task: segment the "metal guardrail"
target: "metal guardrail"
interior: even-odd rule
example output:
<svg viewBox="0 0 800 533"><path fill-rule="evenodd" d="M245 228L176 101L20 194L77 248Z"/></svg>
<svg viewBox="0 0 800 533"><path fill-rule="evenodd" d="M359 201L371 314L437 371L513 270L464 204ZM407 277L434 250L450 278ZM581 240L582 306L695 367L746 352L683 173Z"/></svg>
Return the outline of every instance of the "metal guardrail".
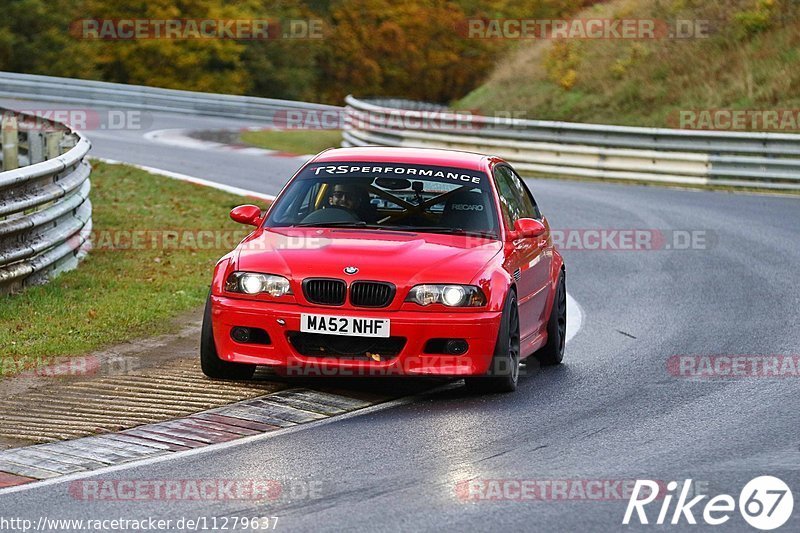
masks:
<svg viewBox="0 0 800 533"><path fill-rule="evenodd" d="M602 125L476 116L447 111L400 100L360 100L348 95L342 146L363 146L370 145L447 148L492 154L505 158L522 173L540 176L553 175L602 179L621 179L685 184L782 189L800 189L800 135L778 133L701 131Z"/></svg>
<svg viewBox="0 0 800 533"><path fill-rule="evenodd" d="M90 142L79 134L59 123L0 109L3 114L3 170L0 174L0 293L12 292L26 285L42 283L57 273L76 267L90 247L89 235L92 229L90 193L90 164L84 159L91 146Z"/></svg>
<svg viewBox="0 0 800 533"><path fill-rule="evenodd" d="M260 120L271 120L277 111L297 110L306 112L341 111L340 107L321 104L244 96L207 93L86 80L4 72L0 72L0 96L86 105L188 114Z"/></svg>

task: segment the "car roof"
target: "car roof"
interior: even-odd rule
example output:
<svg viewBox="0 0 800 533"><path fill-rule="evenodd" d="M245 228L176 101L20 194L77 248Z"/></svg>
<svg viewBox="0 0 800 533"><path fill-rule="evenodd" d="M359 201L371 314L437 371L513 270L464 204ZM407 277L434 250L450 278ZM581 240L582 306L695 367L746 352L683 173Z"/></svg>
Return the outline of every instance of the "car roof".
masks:
<svg viewBox="0 0 800 533"><path fill-rule="evenodd" d="M369 146L371 147L360 147L340 148L328 150L321 153L313 159L314 163L350 161L425 164L439 166L447 166L472 170L484 170L488 156L477 153L453 150L429 148L386 147Z"/></svg>

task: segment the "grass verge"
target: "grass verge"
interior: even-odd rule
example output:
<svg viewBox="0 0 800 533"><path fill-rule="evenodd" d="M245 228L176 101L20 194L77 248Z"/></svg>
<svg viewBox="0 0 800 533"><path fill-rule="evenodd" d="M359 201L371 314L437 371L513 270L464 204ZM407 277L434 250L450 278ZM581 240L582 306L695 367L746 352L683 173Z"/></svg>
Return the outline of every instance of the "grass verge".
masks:
<svg viewBox="0 0 800 533"><path fill-rule="evenodd" d="M325 149L339 146L342 139L342 130L261 130L259 131L246 131L241 133L240 140L245 143L258 147L301 155L310 154L315 154Z"/></svg>
<svg viewBox="0 0 800 533"><path fill-rule="evenodd" d="M252 200L217 190L158 176L127 166L95 163L92 174L93 240L95 248L76 270L62 274L46 285L28 288L19 294L0 297L0 377L47 364L55 357L80 354L131 339L165 333L176 326L169 320L182 312L204 304L215 261L234 247L249 230L229 219L228 212L232 207Z"/></svg>

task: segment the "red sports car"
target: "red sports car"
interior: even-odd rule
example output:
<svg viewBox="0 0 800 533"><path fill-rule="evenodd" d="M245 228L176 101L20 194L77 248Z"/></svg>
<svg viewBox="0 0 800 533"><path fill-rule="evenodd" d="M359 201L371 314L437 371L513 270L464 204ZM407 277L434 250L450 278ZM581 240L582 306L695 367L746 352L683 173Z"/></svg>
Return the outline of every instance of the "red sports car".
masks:
<svg viewBox="0 0 800 533"><path fill-rule="evenodd" d="M257 228L217 263L204 317L200 357L204 373L212 378L245 379L252 376L257 365L269 365L288 375L372 376L385 375L464 377L468 387L485 392L513 391L517 385L521 359L533 356L543 364L560 364L564 354L566 319L565 267L560 253L553 247L549 226L520 176L503 159L473 153L432 149L365 147L326 150L309 161L292 177L266 213L249 204L231 210L232 219Z"/></svg>

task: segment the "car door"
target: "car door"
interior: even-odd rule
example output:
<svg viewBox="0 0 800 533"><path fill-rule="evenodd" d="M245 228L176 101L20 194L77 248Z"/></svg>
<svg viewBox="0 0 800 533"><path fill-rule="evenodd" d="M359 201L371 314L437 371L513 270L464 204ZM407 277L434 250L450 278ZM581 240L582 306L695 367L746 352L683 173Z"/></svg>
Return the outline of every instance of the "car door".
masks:
<svg viewBox="0 0 800 533"><path fill-rule="evenodd" d="M533 340L544 324L551 257L547 247L549 237L545 234L535 238L520 238L510 243L512 250L507 259L507 268L516 280L520 318L520 332L523 345ZM495 168L494 175L500 198L501 209L506 227L510 230L514 230L514 223L520 218L543 219L531 194L520 177L508 165L499 165Z"/></svg>

